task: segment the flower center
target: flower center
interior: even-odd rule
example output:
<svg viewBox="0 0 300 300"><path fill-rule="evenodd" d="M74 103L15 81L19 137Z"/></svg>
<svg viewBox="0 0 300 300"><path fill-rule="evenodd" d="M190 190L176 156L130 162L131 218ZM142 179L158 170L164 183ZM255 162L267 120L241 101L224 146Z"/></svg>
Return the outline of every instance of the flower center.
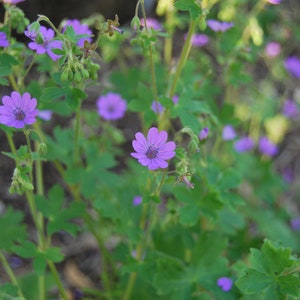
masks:
<svg viewBox="0 0 300 300"><path fill-rule="evenodd" d="M157 148L153 146L149 146L146 152L146 154L147 158L152 159L156 157L158 152L158 149Z"/></svg>
<svg viewBox="0 0 300 300"><path fill-rule="evenodd" d="M21 121L23 121L24 120L26 115L25 114L23 111L24 110L18 109L17 108L14 112L16 120Z"/></svg>

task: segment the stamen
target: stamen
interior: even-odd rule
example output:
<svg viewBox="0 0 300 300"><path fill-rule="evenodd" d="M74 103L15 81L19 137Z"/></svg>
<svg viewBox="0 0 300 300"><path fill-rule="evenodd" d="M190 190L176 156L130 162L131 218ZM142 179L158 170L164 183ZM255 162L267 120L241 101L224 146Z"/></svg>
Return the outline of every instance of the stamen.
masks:
<svg viewBox="0 0 300 300"><path fill-rule="evenodd" d="M146 155L149 159L152 159L156 157L158 152L158 149L157 148L153 146L149 146L147 150Z"/></svg>
<svg viewBox="0 0 300 300"><path fill-rule="evenodd" d="M26 115L25 114L23 111L24 110L18 109L16 110L14 111L16 112L14 112L16 120L21 121L23 121L24 120Z"/></svg>

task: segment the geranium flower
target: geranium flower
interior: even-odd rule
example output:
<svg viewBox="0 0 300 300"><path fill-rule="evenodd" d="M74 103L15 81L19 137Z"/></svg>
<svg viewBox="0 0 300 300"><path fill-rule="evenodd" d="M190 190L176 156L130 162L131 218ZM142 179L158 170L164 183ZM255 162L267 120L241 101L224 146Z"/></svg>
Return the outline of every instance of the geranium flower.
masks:
<svg viewBox="0 0 300 300"><path fill-rule="evenodd" d="M160 168L167 168L169 164L165 161L174 157L176 145L173 141L167 142L168 135L166 131L162 131L158 132L158 128L153 127L148 130L147 138L140 132L136 133L135 136L136 139L132 141L132 145L135 151L130 155L137 159L140 164L144 166L147 166L149 170L154 170Z"/></svg>
<svg viewBox="0 0 300 300"><path fill-rule="evenodd" d="M142 197L140 196L135 196L133 199L133 205L136 206L141 204L142 202Z"/></svg>
<svg viewBox="0 0 300 300"><path fill-rule="evenodd" d="M265 50L265 54L269 57L275 57L279 55L281 51L281 45L279 43L275 42L270 42L266 45Z"/></svg>
<svg viewBox="0 0 300 300"><path fill-rule="evenodd" d="M3 3L10 4L10 5L14 5L24 1L26 0L3 0Z"/></svg>
<svg viewBox="0 0 300 300"><path fill-rule="evenodd" d="M45 121L47 121L51 120L53 112L50 110L39 110L38 115L39 118Z"/></svg>
<svg viewBox="0 0 300 300"><path fill-rule="evenodd" d="M0 47L8 47L9 45L9 41L7 40L7 36L5 32L0 32Z"/></svg>
<svg viewBox="0 0 300 300"><path fill-rule="evenodd" d="M258 147L260 152L265 155L271 157L277 154L278 150L277 146L270 141L267 137L261 137L259 141Z"/></svg>
<svg viewBox="0 0 300 300"><path fill-rule="evenodd" d="M277 5L281 3L281 0L267 0L268 3L272 4Z"/></svg>
<svg viewBox="0 0 300 300"><path fill-rule="evenodd" d="M162 29L162 27L161 23L157 20L153 18L147 18L146 20L147 28L149 28L150 30L150 28L158 31ZM144 19L141 19L140 22L141 26L144 27L145 27L145 24Z"/></svg>
<svg viewBox="0 0 300 300"><path fill-rule="evenodd" d="M300 78L300 59L298 57L292 56L290 57L288 57L285 61L285 67L288 72L292 75L297 78Z"/></svg>
<svg viewBox="0 0 300 300"><path fill-rule="evenodd" d="M100 97L99 97L97 101L98 113L103 119L108 120L116 120L121 118L124 117L127 108L127 104L125 100L121 98L122 97L118 94L114 93L109 93Z"/></svg>
<svg viewBox="0 0 300 300"><path fill-rule="evenodd" d="M242 138L236 141L234 145L234 149L238 152L247 152L251 150L254 146L254 141L249 137L242 137Z"/></svg>
<svg viewBox="0 0 300 300"><path fill-rule="evenodd" d="M224 32L231 28L234 24L231 22L223 22L216 20L207 20L207 26L211 29L216 32Z"/></svg>
<svg viewBox="0 0 300 300"><path fill-rule="evenodd" d="M204 127L200 132L198 138L199 136L199 140L205 140L207 138L209 133L209 129L206 127Z"/></svg>
<svg viewBox="0 0 300 300"><path fill-rule="evenodd" d="M28 29L23 33L33 41L28 44L29 48L36 51L37 54L43 54L47 53L52 60L55 61L61 57L61 55L56 54L51 50L56 49L62 49L62 41L56 40L54 38L55 34L54 30L50 29L48 29L44 26L40 26L40 32L38 33L32 30L30 30L30 26L29 25ZM41 37L41 41L37 40Z"/></svg>
<svg viewBox="0 0 300 300"><path fill-rule="evenodd" d="M63 31L63 32L65 31L67 26L72 26L76 35L83 35L83 34L87 35L92 36L92 32L87 24L82 24L79 20L75 19L73 20L67 20L64 26ZM92 42L92 38L90 37L82 37L77 41L77 45L80 47L82 47L84 46L84 42L87 41L90 43Z"/></svg>
<svg viewBox="0 0 300 300"><path fill-rule="evenodd" d="M223 140L231 140L235 138L236 137L236 133L234 129L231 125L225 125L222 132L222 136Z"/></svg>
<svg viewBox="0 0 300 300"><path fill-rule="evenodd" d="M191 40L191 42L192 46L197 47L202 47L208 44L209 40L209 37L207 35L203 34L193 34ZM186 40L186 36L187 36L185 33L184 37Z"/></svg>
<svg viewBox="0 0 300 300"><path fill-rule="evenodd" d="M298 105L293 101L294 100L288 99L284 102L282 110L283 115L284 115L288 118L296 119L299 115L299 110Z"/></svg>
<svg viewBox="0 0 300 300"><path fill-rule="evenodd" d="M221 277L217 280L217 284L223 291L228 292L232 287L233 283L232 279L231 279L227 277Z"/></svg>
<svg viewBox="0 0 300 300"><path fill-rule="evenodd" d="M151 108L155 113L160 114L164 111L164 107L163 106L160 102L156 101L153 101L151 107Z"/></svg>
<svg viewBox="0 0 300 300"><path fill-rule="evenodd" d="M15 91L13 91L10 96L3 96L2 101L3 105L0 106L0 123L10 127L19 128L24 128L26 124L27 126L36 122L36 117L39 111L36 109L37 101L35 98L31 98L31 95L27 92L22 95Z"/></svg>

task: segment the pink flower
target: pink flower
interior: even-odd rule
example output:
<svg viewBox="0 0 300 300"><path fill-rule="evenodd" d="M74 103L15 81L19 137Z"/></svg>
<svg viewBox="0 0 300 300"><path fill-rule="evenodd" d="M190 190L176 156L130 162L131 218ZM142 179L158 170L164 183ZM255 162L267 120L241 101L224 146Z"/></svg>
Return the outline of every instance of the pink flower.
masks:
<svg viewBox="0 0 300 300"><path fill-rule="evenodd" d="M125 100L118 94L114 93L109 93L100 97L99 97L97 101L98 113L103 119L108 120L116 120L124 117L127 108L127 104Z"/></svg>
<svg viewBox="0 0 300 300"><path fill-rule="evenodd" d="M144 166L147 166L149 170L154 170L160 168L167 168L169 164L165 161L174 157L176 145L173 141L167 142L168 135L166 131L159 132L157 128L153 127L148 130L147 138L140 132L136 133L135 136L136 139L132 141L132 145L135 151L130 155L137 159L140 164Z"/></svg>
<svg viewBox="0 0 300 300"><path fill-rule="evenodd" d="M275 5L277 5L281 3L281 0L267 0L268 3Z"/></svg>
<svg viewBox="0 0 300 300"><path fill-rule="evenodd" d="M223 291L227 292L231 290L230 289L232 288L233 283L232 279L231 279L227 277L221 277L217 280L217 284Z"/></svg>
<svg viewBox="0 0 300 300"><path fill-rule="evenodd" d="M234 128L230 125L225 125L222 132L222 136L223 140L231 140L235 138L236 136L236 134Z"/></svg>
<svg viewBox="0 0 300 300"><path fill-rule="evenodd" d="M254 141L249 137L243 137L241 138L235 142L234 147L234 148L236 151L241 153L251 151L254 146Z"/></svg>
<svg viewBox="0 0 300 300"><path fill-rule="evenodd" d="M295 56L290 56L292 57L288 57L285 61L285 67L288 72L293 76L297 78L300 78L300 60L299 58Z"/></svg>
<svg viewBox="0 0 300 300"><path fill-rule="evenodd" d="M200 131L199 136L199 140L204 140L208 137L209 131L210 130L206 127L205 127Z"/></svg>
<svg viewBox="0 0 300 300"><path fill-rule="evenodd" d="M3 0L3 3L10 4L10 5L14 5L24 1L26 0Z"/></svg>
<svg viewBox="0 0 300 300"><path fill-rule="evenodd" d="M37 54L45 54L45 53L54 61L58 60L61 56L54 53L52 49L62 49L62 41L56 40L54 38L55 34L54 30L50 29L48 29L44 26L40 26L40 30L41 31L37 32L33 30L29 26L27 30L23 33L33 41L28 44L29 48L36 51Z"/></svg>
<svg viewBox="0 0 300 300"><path fill-rule="evenodd" d="M223 22L216 20L207 20L207 26L211 29L216 32L224 32L231 28L234 24L231 22Z"/></svg>
<svg viewBox="0 0 300 300"><path fill-rule="evenodd" d="M9 46L9 41L7 40L7 36L5 32L0 32L0 47L3 47L4 48Z"/></svg>
<svg viewBox="0 0 300 300"><path fill-rule="evenodd" d="M92 32L87 24L82 24L79 20L75 19L73 20L67 20L63 29L63 33L66 30L67 26L71 26L76 34L77 35L87 35L87 37L82 37L78 39L77 44L79 47L83 47L84 46L84 42L87 41L90 43L92 42L91 35L92 37Z"/></svg>
<svg viewBox="0 0 300 300"><path fill-rule="evenodd" d="M265 48L265 54L269 57L275 57L279 55L281 51L281 45L279 43L275 42L271 42L267 44Z"/></svg>
<svg viewBox="0 0 300 300"><path fill-rule="evenodd" d="M157 20L153 18L147 18L146 20L147 28L150 28L155 30L158 31L162 29L161 23ZM145 23L144 19L141 19L140 22L141 26L144 27L145 27Z"/></svg>
<svg viewBox="0 0 300 300"><path fill-rule="evenodd" d="M265 155L271 157L277 154L278 153L278 149L276 145L271 142L267 137L261 137L259 141L259 143L258 147L260 152Z"/></svg>
<svg viewBox="0 0 300 300"><path fill-rule="evenodd" d="M27 125L30 125L36 122L36 118L38 111L36 108L37 104L37 100L35 98L31 98L31 95L27 92L22 95L15 91L13 91L10 96L3 96L2 101L3 105L0 106L0 123L10 127L19 128L23 128Z"/></svg>

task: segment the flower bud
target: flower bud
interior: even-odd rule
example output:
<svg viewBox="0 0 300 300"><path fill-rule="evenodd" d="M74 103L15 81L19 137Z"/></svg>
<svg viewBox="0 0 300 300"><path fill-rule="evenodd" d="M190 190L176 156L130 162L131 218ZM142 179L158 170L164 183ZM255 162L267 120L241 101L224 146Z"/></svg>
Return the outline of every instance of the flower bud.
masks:
<svg viewBox="0 0 300 300"><path fill-rule="evenodd" d="M40 156L42 156L46 155L47 151L47 145L43 142L41 142L38 146L38 152Z"/></svg>

